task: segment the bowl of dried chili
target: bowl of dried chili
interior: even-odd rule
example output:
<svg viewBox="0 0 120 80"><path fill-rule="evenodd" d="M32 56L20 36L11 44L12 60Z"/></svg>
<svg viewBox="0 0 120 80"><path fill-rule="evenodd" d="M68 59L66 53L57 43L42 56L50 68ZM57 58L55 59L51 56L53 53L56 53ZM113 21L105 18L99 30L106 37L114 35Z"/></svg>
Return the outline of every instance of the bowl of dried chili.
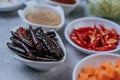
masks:
<svg viewBox="0 0 120 80"><path fill-rule="evenodd" d="M42 27L34 28L31 26L27 27L29 26L19 26L15 27L10 30L11 34L10 40L11 41L7 42L8 49L10 52L11 56L12 56L16 59L30 67L40 71L48 71L64 63L66 58L66 51L63 43L60 37L56 31L55 30L45 31Z"/></svg>
<svg viewBox="0 0 120 80"><path fill-rule="evenodd" d="M65 30L65 36L69 43L73 45L76 48L82 52L89 54L97 53L102 52L118 52L120 49L120 26L117 24L113 22L106 19L99 18L95 17L87 17L85 18L81 18L73 21L68 24Z"/></svg>

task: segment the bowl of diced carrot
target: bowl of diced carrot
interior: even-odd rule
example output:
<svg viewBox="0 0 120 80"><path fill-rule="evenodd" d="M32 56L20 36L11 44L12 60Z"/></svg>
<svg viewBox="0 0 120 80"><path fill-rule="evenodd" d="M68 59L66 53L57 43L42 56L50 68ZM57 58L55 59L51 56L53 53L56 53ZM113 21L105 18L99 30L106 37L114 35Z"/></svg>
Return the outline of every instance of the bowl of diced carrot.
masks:
<svg viewBox="0 0 120 80"><path fill-rule="evenodd" d="M75 67L73 71L73 80L120 80L120 55L116 54L106 54L108 53L104 54L102 53L100 54L94 54L89 56L85 58L79 62L78 63Z"/></svg>

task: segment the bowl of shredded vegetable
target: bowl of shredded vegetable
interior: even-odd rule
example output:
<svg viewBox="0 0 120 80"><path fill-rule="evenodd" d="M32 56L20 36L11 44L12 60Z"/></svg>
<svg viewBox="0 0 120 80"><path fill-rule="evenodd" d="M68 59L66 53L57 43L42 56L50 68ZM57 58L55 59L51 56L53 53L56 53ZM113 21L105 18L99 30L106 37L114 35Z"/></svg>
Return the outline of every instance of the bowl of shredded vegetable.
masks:
<svg viewBox="0 0 120 80"><path fill-rule="evenodd" d="M119 3L120 5L120 0L87 0L88 2L89 8L89 12L90 10L91 15L102 17L108 18L112 20L116 20L120 19L120 9L119 11L120 8Z"/></svg>

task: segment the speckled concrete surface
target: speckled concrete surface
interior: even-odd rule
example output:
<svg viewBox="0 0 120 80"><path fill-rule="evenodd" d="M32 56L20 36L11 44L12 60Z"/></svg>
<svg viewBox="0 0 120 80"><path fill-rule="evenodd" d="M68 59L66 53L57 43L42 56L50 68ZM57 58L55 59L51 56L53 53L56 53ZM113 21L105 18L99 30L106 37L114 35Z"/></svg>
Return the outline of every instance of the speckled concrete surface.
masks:
<svg viewBox="0 0 120 80"><path fill-rule="evenodd" d="M25 26L29 26L23 22L19 16L18 17L17 11L11 12L0 12L0 80L72 80L72 72L75 65L78 61L88 55L83 54L70 45L66 40L64 36L64 29L68 22L77 18L86 16L86 8L83 7L87 4L85 2L81 2L81 3L72 13L67 16L66 15L66 20L65 24L61 30L59 31L58 32L62 38L63 41L66 49L67 55L67 57L65 63L62 63L64 64L57 67L50 71L46 72L41 72L30 68L24 64L15 59L9 53L8 49L6 45L6 42L8 42L10 37L10 29L16 26L22 25Z"/></svg>

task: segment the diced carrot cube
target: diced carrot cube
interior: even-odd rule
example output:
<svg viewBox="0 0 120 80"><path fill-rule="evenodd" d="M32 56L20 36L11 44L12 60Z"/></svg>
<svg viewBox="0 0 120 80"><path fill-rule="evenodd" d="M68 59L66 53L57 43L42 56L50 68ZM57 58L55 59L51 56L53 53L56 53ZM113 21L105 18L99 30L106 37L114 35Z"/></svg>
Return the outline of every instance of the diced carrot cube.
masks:
<svg viewBox="0 0 120 80"><path fill-rule="evenodd" d="M120 80L120 70L119 69L115 69L114 74L114 80Z"/></svg>
<svg viewBox="0 0 120 80"><path fill-rule="evenodd" d="M93 75L95 72L95 68L91 66L86 66L88 67L84 67L82 70L82 72L88 74L89 76L93 76Z"/></svg>
<svg viewBox="0 0 120 80"><path fill-rule="evenodd" d="M110 66L106 66L105 72L108 73L113 79L114 75L115 67L112 65L108 65Z"/></svg>
<svg viewBox="0 0 120 80"><path fill-rule="evenodd" d="M96 80L95 76L91 76L93 77L88 78L88 80Z"/></svg>
<svg viewBox="0 0 120 80"><path fill-rule="evenodd" d="M120 67L120 60L117 60L115 63L115 67L117 68Z"/></svg>
<svg viewBox="0 0 120 80"><path fill-rule="evenodd" d="M76 80L87 80L88 78L88 74L84 73L80 73L80 75L78 75L78 79Z"/></svg>
<svg viewBox="0 0 120 80"><path fill-rule="evenodd" d="M87 79L83 78L78 78L78 80L88 80L88 77Z"/></svg>
<svg viewBox="0 0 120 80"><path fill-rule="evenodd" d="M80 73L80 76L78 77L82 78L86 78L87 79L88 78L88 74L84 73Z"/></svg>
<svg viewBox="0 0 120 80"><path fill-rule="evenodd" d="M101 63L100 67L104 69L108 66L111 66L113 64L110 62L105 62Z"/></svg>
<svg viewBox="0 0 120 80"><path fill-rule="evenodd" d="M98 77L100 72L104 70L103 68L99 67L97 69L96 67L95 73L96 74L94 74L97 79Z"/></svg>
<svg viewBox="0 0 120 80"><path fill-rule="evenodd" d="M104 72L106 71L102 71L98 74L100 75L98 76L100 80L111 80L112 79L110 75L109 74L109 73Z"/></svg>

